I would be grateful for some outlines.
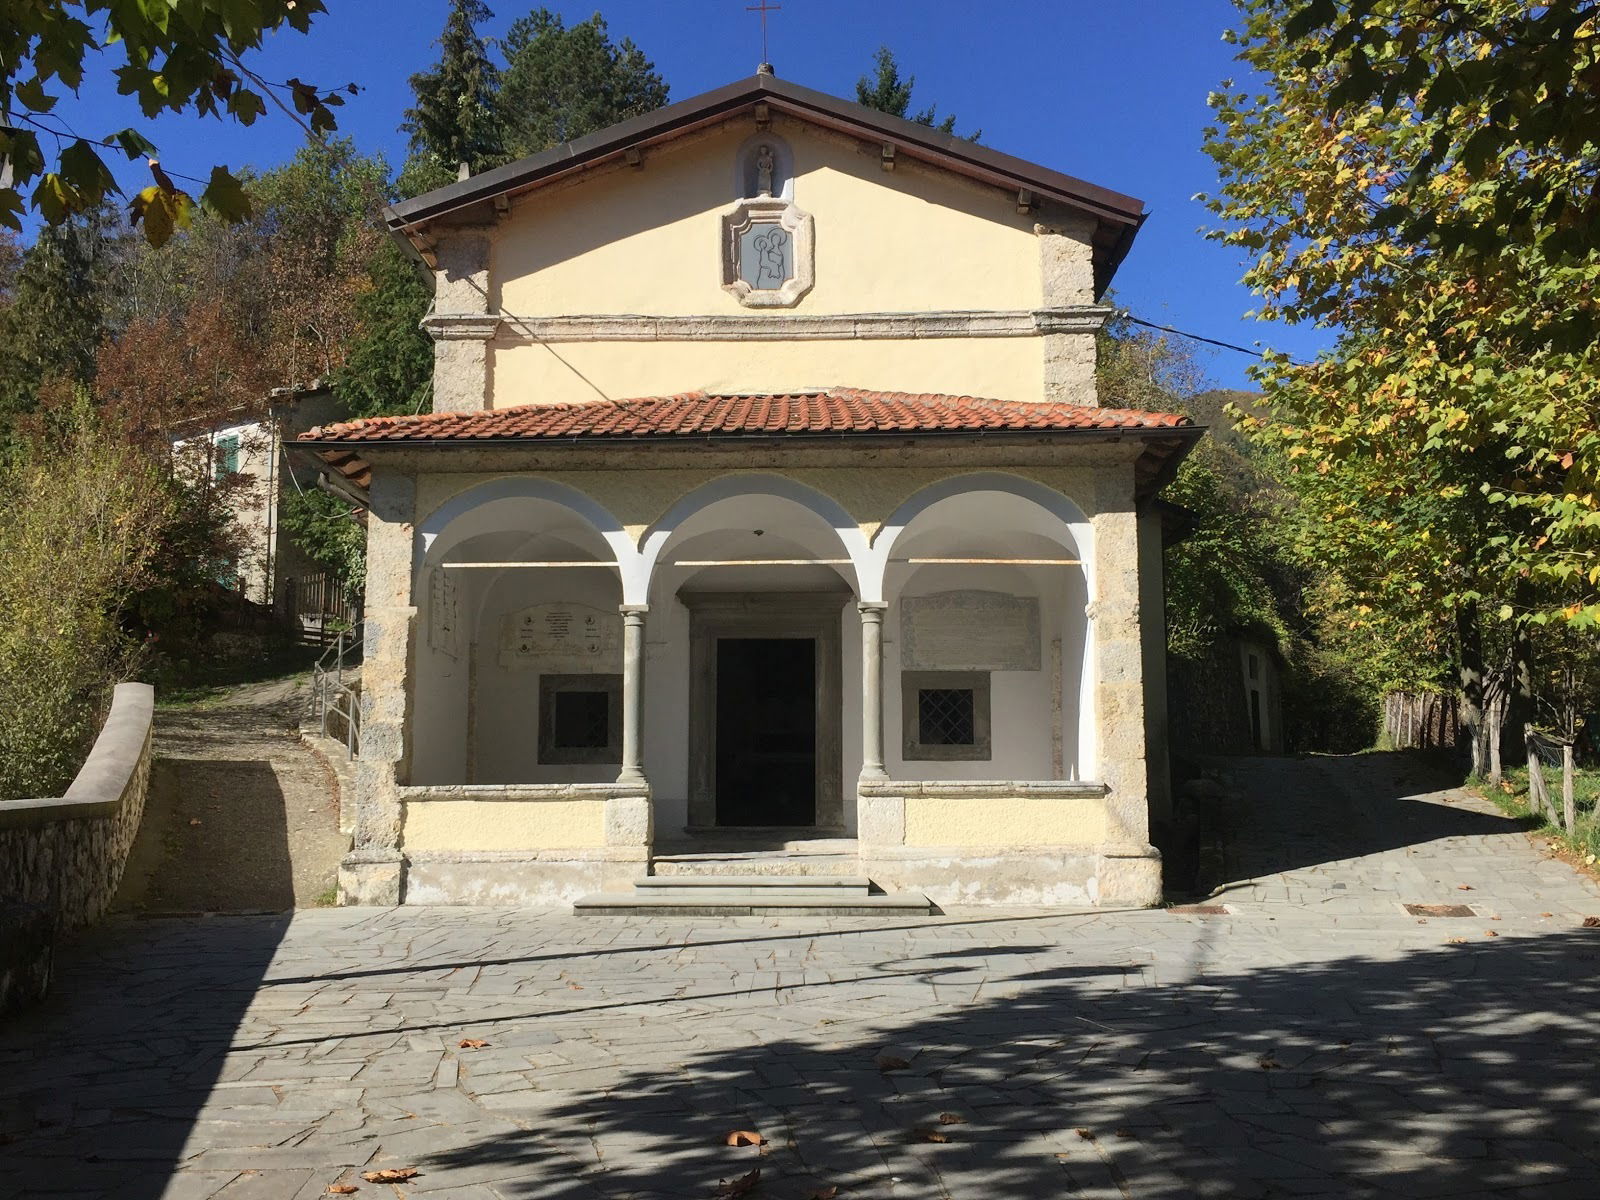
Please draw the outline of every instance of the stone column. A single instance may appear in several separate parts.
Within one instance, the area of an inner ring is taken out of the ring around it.
[[[883,689],[882,638],[883,620],[887,605],[883,602],[862,602],[858,604],[862,631],[862,676],[863,760],[861,778],[886,779],[883,728]]]
[[[1047,401],[1092,406],[1100,404],[1095,383],[1096,346],[1095,335],[1109,310],[1094,304],[1093,220],[1079,214],[1060,213],[1058,219],[1034,226],[1039,241],[1042,309],[1034,316],[1043,344],[1043,395]]]
[[[411,589],[415,479],[380,469],[374,472],[370,494],[361,706],[361,747],[355,766],[356,817],[352,849],[340,865],[339,902],[350,905],[398,905],[404,897],[404,864],[400,847],[404,816],[398,790],[408,768],[415,610]]]
[[[1099,905],[1155,905],[1161,901],[1160,853],[1149,843],[1149,790],[1145,710],[1144,650],[1141,609],[1139,520],[1135,506],[1133,464],[1107,464],[1099,474],[1093,529],[1095,594],[1091,601],[1100,775],[1107,787],[1108,830],[1097,867]]]
[[[647,782],[642,767],[641,718],[643,700],[644,644],[646,605],[622,605],[620,609],[624,622],[623,661],[622,766],[617,782],[643,785]]]
[[[638,874],[638,864],[649,862],[653,838],[653,807],[650,788],[642,764],[642,715],[645,654],[645,605],[621,605],[624,627],[623,658],[622,765],[614,790],[605,801],[604,818],[606,858],[600,885],[609,890],[623,889]]]
[[[433,411],[481,411],[491,407],[489,345],[501,320],[491,303],[490,280],[491,235],[488,228],[468,227],[442,232],[434,248],[436,285],[433,308],[421,325],[435,340]]]

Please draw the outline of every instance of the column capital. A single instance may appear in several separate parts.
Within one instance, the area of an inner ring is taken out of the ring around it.
[[[625,619],[630,617],[641,618],[649,612],[650,606],[646,604],[623,604],[619,606],[619,612],[623,615]]]
[[[857,605],[858,611],[863,618],[874,617],[881,618],[888,608],[888,603],[884,601],[859,601]]]

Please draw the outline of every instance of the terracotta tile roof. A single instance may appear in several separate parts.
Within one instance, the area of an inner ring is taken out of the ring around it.
[[[1053,403],[1005,401],[968,396],[887,392],[838,387],[822,390],[760,395],[693,392],[664,397],[554,405],[527,405],[482,412],[440,413],[368,418],[316,428],[300,436],[301,443],[504,440],[557,441],[562,439],[701,437],[716,435],[780,435],[962,432],[1149,431],[1193,426],[1191,420],[1181,415]]]

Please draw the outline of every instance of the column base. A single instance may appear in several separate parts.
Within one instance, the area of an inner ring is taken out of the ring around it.
[[[1153,845],[1140,848],[1117,849],[1099,854],[1096,869],[1098,885],[1095,901],[1098,905],[1110,907],[1157,907],[1163,902],[1162,865],[1160,853]]]
[[[342,906],[365,906],[394,907],[402,904],[405,878],[405,861],[400,855],[378,855],[353,852],[341,862],[338,875],[338,903]]]

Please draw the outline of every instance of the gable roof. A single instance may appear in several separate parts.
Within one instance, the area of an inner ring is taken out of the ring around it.
[[[1094,255],[1096,296],[1104,291],[1146,217],[1142,201],[982,145],[763,73],[622,122],[576,140],[390,206],[385,213],[390,230],[419,244],[421,227],[435,220],[486,221],[492,217],[496,200],[526,192],[576,172],[623,159],[626,155],[746,113],[754,117],[758,106],[864,140],[894,146],[896,156],[925,162],[984,183],[1065,206],[1095,219]]]

